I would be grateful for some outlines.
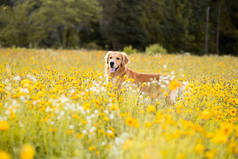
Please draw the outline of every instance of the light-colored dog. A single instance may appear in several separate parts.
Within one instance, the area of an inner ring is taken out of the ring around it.
[[[108,51],[105,57],[105,63],[106,65],[105,70],[105,74],[107,78],[107,80],[111,80],[115,79],[117,85],[119,88],[124,81],[125,80],[125,76],[128,78],[134,79],[134,83],[138,85],[139,86],[141,91],[146,93],[152,95],[152,94],[157,96],[161,93],[160,88],[161,88],[160,83],[163,80],[167,80],[167,83],[168,88],[171,81],[168,76],[157,74],[151,74],[139,73],[132,70],[126,67],[126,66],[129,61],[129,59],[125,52],[112,51]],[[181,96],[182,92],[184,91],[187,84],[188,83],[178,82],[173,86],[177,88],[170,89],[170,90],[166,98],[168,102],[173,103],[175,103],[178,96]],[[145,83],[148,83],[153,81],[158,81],[158,82],[157,86],[145,85]]]

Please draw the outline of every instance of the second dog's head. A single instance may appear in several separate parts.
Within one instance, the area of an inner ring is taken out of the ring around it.
[[[110,51],[108,52],[107,53],[105,57],[105,61],[106,65],[109,69],[109,70],[111,73],[114,72],[118,71],[121,68],[125,67],[125,66],[128,62],[129,60],[127,55],[125,54],[127,53],[115,51]]]

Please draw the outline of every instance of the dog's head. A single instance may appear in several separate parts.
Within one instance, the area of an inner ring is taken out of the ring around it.
[[[129,60],[127,55],[125,54],[127,53],[114,51],[110,51],[106,54],[105,58],[105,62],[107,66],[108,67],[110,72],[115,72],[119,70],[121,70],[119,69],[125,67],[125,66],[128,62]]]

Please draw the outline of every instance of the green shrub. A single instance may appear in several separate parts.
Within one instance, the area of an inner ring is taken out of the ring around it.
[[[137,52],[137,50],[136,49],[132,49],[134,48],[130,45],[125,47],[124,46],[123,52],[127,53],[128,54],[132,54]]]
[[[146,52],[145,50],[146,54],[150,55],[154,55],[159,53],[162,54],[167,54],[167,51],[162,45],[158,44],[151,44],[153,45],[148,45],[150,46],[146,47]]]
[[[102,47],[97,44],[98,43],[92,42],[90,42],[85,45],[84,46],[85,49],[92,50],[102,50]]]

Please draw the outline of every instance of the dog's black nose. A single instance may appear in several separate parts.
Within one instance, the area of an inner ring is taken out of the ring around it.
[[[114,66],[114,62],[110,62],[110,66],[113,67]]]

